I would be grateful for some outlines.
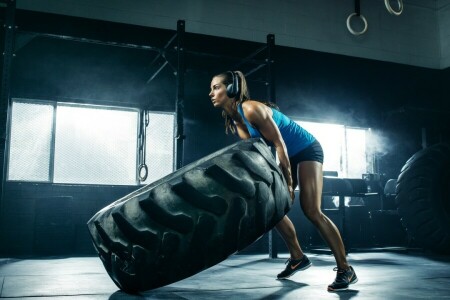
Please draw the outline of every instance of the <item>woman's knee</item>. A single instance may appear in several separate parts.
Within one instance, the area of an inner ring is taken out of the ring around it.
[[[303,211],[305,215],[312,223],[316,224],[323,220],[323,214],[320,209],[304,209]]]

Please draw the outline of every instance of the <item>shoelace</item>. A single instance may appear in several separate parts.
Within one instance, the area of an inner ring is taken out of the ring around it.
[[[303,260],[303,256],[302,258],[297,260],[293,260],[292,258],[288,258],[286,262],[284,263],[287,264],[292,261],[302,261]]]
[[[334,266],[333,271],[337,271],[339,273],[345,273],[347,270],[339,268],[340,267],[335,267]]]

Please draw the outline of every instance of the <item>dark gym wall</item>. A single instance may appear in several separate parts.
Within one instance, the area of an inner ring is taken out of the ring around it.
[[[396,178],[405,161],[415,152],[421,148],[421,127],[427,128],[429,143],[434,143],[439,140],[430,133],[445,132],[447,119],[442,112],[450,110],[445,98],[450,94],[442,88],[446,71],[436,70],[397,64],[290,48],[277,48],[277,97],[281,110],[285,111],[289,116],[307,120],[344,124],[348,126],[370,127],[380,138],[376,146],[379,152],[380,173],[386,173],[388,178]]]
[[[408,157],[421,147],[421,128],[428,125],[436,136],[449,137],[439,131],[447,119],[441,114],[436,118],[436,111],[448,110],[449,87],[446,83],[450,74],[449,70],[435,70],[277,46],[275,54],[277,103],[289,116],[325,122],[341,122],[347,125],[372,127],[380,132],[388,141],[386,151],[380,158],[380,170],[395,178]],[[139,107],[147,107],[151,109],[173,111],[175,100],[175,77],[172,70],[166,67],[149,85],[145,83],[157,67],[148,67],[157,53],[147,50],[91,44],[40,37],[19,36],[16,46],[17,54],[13,66],[11,97]],[[137,188],[133,187],[62,185],[6,182],[0,210],[0,255],[93,254],[85,223],[99,209]],[[187,57],[188,70],[186,76],[184,165],[238,140],[231,135],[225,136],[222,115],[212,107],[208,95],[211,76],[232,67],[234,63],[216,59]],[[22,30],[47,32],[57,34],[162,47],[175,32],[61,16],[17,11],[17,23]],[[205,52],[213,51],[240,54],[244,57],[263,45],[255,43],[189,34],[187,39],[192,38],[187,46]],[[266,97],[265,85],[250,81],[251,92],[254,98],[261,99]],[[256,79],[264,78],[264,69],[249,78]],[[406,106],[424,110],[420,112],[399,109]],[[65,236],[62,242],[55,237]]]

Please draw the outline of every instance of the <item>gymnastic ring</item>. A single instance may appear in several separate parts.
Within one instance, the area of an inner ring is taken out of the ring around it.
[[[384,1],[386,8],[390,14],[392,14],[396,16],[399,16],[403,11],[403,4],[402,0],[397,0],[398,6],[398,11],[394,10],[390,4],[390,0],[384,0]]]
[[[367,31],[368,25],[367,21],[363,15],[359,14],[359,15],[357,13],[353,13],[349,15],[347,19],[347,27],[350,33],[356,36],[364,34]],[[364,26],[363,30],[358,32],[353,30],[351,27],[350,23],[351,19],[354,16],[359,16],[363,22],[364,22]]]
[[[145,181],[147,179],[148,175],[148,168],[146,164],[141,164],[138,168],[138,176],[140,180],[141,181]],[[145,172],[144,175],[141,175],[142,170],[146,171]]]

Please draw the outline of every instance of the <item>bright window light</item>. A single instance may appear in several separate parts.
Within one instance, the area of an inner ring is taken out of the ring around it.
[[[346,128],[346,135],[347,169],[347,177],[352,178],[361,178],[363,174],[368,172],[371,168],[368,169],[368,165],[366,149],[366,140],[367,130],[364,129]]]
[[[367,158],[368,157],[366,148],[367,140],[367,134],[369,129],[361,128],[351,128],[343,125],[309,122],[295,121],[301,126],[316,137],[321,144],[324,152],[324,163],[323,167],[324,171],[337,171],[339,177],[358,178],[362,178],[362,174],[372,170],[371,163]]]
[[[8,175],[8,180],[28,180],[40,182],[47,182],[50,180],[49,176],[50,152],[52,141],[53,114],[54,108],[52,104],[43,104],[27,103],[14,101],[12,107],[9,156]]]
[[[301,126],[309,132],[315,136],[315,137],[320,143],[324,151],[324,164],[323,169],[330,171],[340,171],[344,169],[345,162],[343,161],[342,152],[344,151],[345,143],[345,133],[344,126],[342,125],[320,123],[308,122],[296,122]]]
[[[54,182],[59,183],[100,184],[131,185],[136,184],[136,170],[138,110],[133,111],[66,105],[58,105],[57,110],[55,147]]]
[[[146,164],[148,168],[148,176],[145,182],[138,182],[138,132],[140,124],[138,109],[62,103],[57,102],[20,99],[13,99],[11,113],[7,179],[11,181],[46,182],[55,183],[129,185],[148,184],[174,171],[174,157],[175,147],[174,140],[175,114],[166,112],[149,112],[149,122],[146,132]]]

